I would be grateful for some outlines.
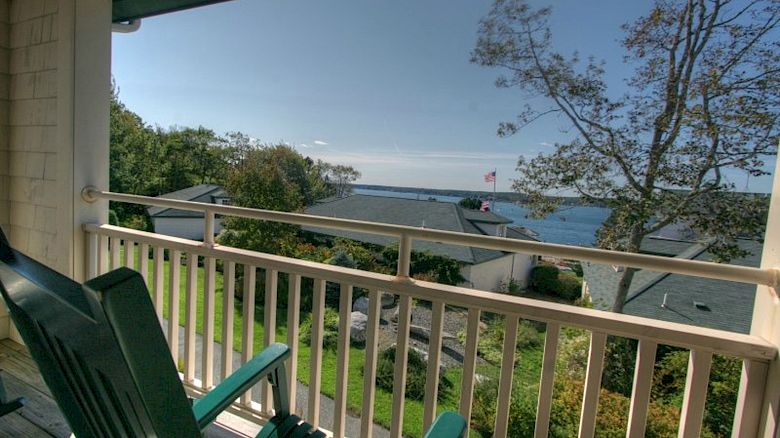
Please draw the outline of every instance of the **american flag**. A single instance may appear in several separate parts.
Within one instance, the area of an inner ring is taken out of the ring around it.
[[[491,171],[484,175],[484,181],[487,182],[495,182],[496,180],[496,171],[494,170],[495,171]]]
[[[490,207],[490,201],[486,200],[484,201],[482,201],[480,209],[480,211],[489,211]]]

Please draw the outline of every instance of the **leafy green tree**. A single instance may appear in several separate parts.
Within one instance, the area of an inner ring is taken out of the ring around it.
[[[284,145],[277,145],[248,150],[240,164],[229,171],[225,187],[231,197],[231,202],[238,206],[270,210],[292,212],[302,211],[305,206],[326,195],[326,184],[317,177],[319,170],[311,160],[302,156],[292,148]],[[297,236],[299,227],[288,224],[235,217],[229,217],[222,220],[224,228],[218,239],[222,244],[276,254],[291,255],[295,253],[298,242]]]
[[[117,192],[145,195],[154,195],[161,181],[162,172],[158,164],[164,161],[161,154],[159,140],[152,129],[146,125],[138,115],[128,109],[118,98],[118,89],[113,85],[110,103],[110,141],[109,164],[109,190]],[[111,202],[111,209],[115,212],[118,223],[124,224],[133,217],[145,215],[145,210],[143,206],[139,205]]]
[[[462,198],[458,203],[458,205],[466,209],[475,210],[480,210],[482,203],[480,199],[474,198]]]
[[[251,150],[260,148],[256,140],[240,132],[237,131],[233,132],[228,132],[225,139],[226,143],[226,159],[229,166],[236,167],[241,164]]]
[[[165,157],[161,163],[165,171],[160,192],[165,193],[182,189],[200,184],[223,184],[228,171],[228,150],[221,139],[212,130],[202,127],[195,128],[173,128],[167,131],[158,128],[157,132]]]
[[[526,106],[515,121],[499,124],[498,135],[509,136],[541,117],[553,116],[565,121],[573,138],[557,145],[552,153],[518,161],[514,190],[528,194],[536,215],[549,214],[561,199],[546,196],[564,191],[576,192],[584,201],[604,201],[613,211],[598,233],[599,247],[637,252],[643,237],[677,221],[716,239],[712,250],[722,255],[723,261],[740,253],[733,240],[742,233],[758,234],[762,228],[763,200],[755,197],[731,195],[736,186],[723,175],[730,169],[756,176],[765,174],[763,158],[776,154],[780,93],[780,43],[777,38],[780,13],[777,0],[759,0],[737,4],[731,0],[655,2],[648,14],[624,26],[625,62],[634,68],[623,95],[609,94],[603,65],[590,58],[584,64],[576,53],[570,58],[554,51],[548,19],[551,8],[533,9],[526,0],[496,0],[488,15],[481,21],[472,62],[504,71],[495,84],[501,88],[519,88],[546,106]],[[623,273],[612,311],[621,312],[636,270],[628,267]]]
[[[350,166],[342,165],[329,165],[326,170],[326,178],[329,184],[332,188],[336,197],[341,198],[349,195],[352,191],[352,183],[361,177],[361,173]]]

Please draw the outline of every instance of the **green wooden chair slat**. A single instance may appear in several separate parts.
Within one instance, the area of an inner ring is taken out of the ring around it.
[[[452,412],[444,412],[437,417],[437,418],[431,426],[424,438],[451,437],[461,437],[465,436],[467,425],[465,419],[459,414]]]
[[[303,422],[297,426],[287,434],[287,438],[301,438],[309,436],[310,432],[314,429],[312,425],[306,422]]]

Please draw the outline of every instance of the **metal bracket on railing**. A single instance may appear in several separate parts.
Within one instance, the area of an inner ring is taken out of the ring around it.
[[[81,192],[81,199],[88,203],[93,203],[95,202],[99,199],[93,195],[93,192],[97,192],[98,190],[95,186],[89,185],[83,188]]]

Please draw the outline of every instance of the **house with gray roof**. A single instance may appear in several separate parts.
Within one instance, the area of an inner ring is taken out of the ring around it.
[[[306,210],[306,214],[428,228],[482,235],[498,236],[522,240],[538,240],[520,228],[507,226],[511,220],[498,214],[465,209],[454,203],[367,195],[352,195],[347,197],[319,202]],[[536,256],[510,253],[480,248],[424,241],[412,241],[412,251],[426,251],[432,254],[451,258],[461,263],[461,275],[466,279],[465,286],[486,290],[496,290],[500,284],[513,279],[523,287],[527,285],[528,276],[536,261]],[[397,242],[395,238],[365,233],[305,226],[305,231],[336,237],[341,237],[385,247]]]
[[[638,270],[634,276],[624,308],[624,313],[644,317],[742,333],[749,333],[752,318],[756,286],[742,283],[643,270]],[[591,300],[595,308],[610,310],[615,297],[618,283],[623,273],[623,268],[586,262],[583,266],[583,295]],[[640,253],[702,261],[715,261],[708,242],[671,239],[656,236],[645,238],[641,245]],[[740,249],[747,251],[749,255],[731,260],[730,264],[759,268],[762,248],[762,243],[756,240],[738,239]]]
[[[195,240],[203,240],[204,234],[204,224],[205,220],[204,213],[199,211],[191,211],[162,207],[148,207],[147,211],[151,219],[155,233]],[[160,195],[161,198],[227,205],[230,198],[221,186],[212,184],[203,184]],[[221,224],[215,220],[215,234],[221,232]]]

